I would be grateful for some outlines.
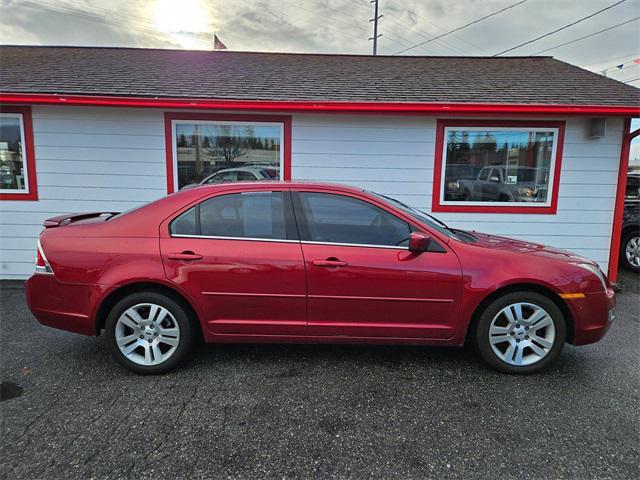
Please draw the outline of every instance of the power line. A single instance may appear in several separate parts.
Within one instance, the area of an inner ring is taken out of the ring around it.
[[[625,2],[627,0],[621,0],[613,4],[600,10],[573,22],[563,26],[557,29],[525,42],[495,54],[492,56],[498,56],[521,47],[535,42],[543,38],[547,37],[565,29],[575,25],[595,16],[616,6],[620,4]]]
[[[530,55],[538,55],[542,53],[562,47],[567,45],[572,44],[585,39],[602,33],[619,27],[638,20],[640,16],[634,18],[618,24],[587,35],[578,38],[543,50],[537,52]]]
[[[522,4],[528,0],[522,0],[490,14],[444,33],[433,38],[417,44],[413,46],[400,51],[395,53],[394,55],[400,54],[412,49],[423,45],[431,42],[458,31],[480,22],[491,17]]]
[[[461,36],[452,33],[451,36],[473,47],[483,51],[489,54],[489,51],[478,45],[467,40]],[[430,21],[424,17],[414,13],[415,17],[424,21],[424,22],[437,28],[445,31],[448,29]],[[405,8],[394,0],[388,0],[400,10],[404,10]],[[429,38],[419,32],[414,32],[418,35],[426,39]],[[432,37],[436,35],[431,35],[429,32],[425,32]],[[443,41],[441,42],[445,45],[450,45]],[[414,27],[410,26],[408,27],[412,29]],[[453,46],[453,48],[457,49],[457,47]]]

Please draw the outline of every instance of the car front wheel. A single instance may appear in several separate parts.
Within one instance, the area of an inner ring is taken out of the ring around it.
[[[566,323],[562,312],[552,300],[545,296],[536,292],[513,292],[496,299],[485,308],[477,323],[474,338],[476,347],[481,357],[493,368],[499,371],[509,373],[533,373],[545,369],[559,356],[566,339]]]
[[[115,359],[126,368],[136,373],[147,374],[159,374],[173,369],[190,350],[193,335],[191,322],[184,308],[172,298],[156,292],[141,292],[125,297],[116,304],[108,315],[105,328],[110,349]]]

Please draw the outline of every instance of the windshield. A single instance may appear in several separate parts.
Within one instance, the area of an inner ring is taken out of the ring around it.
[[[382,199],[393,206],[405,212],[420,222],[425,224],[444,235],[459,240],[463,240],[460,236],[455,233],[455,230],[448,227],[445,223],[426,213],[405,204],[398,200],[388,196],[369,191],[366,192]]]

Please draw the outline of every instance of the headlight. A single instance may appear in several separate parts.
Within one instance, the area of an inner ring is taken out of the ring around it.
[[[452,182],[448,182],[448,188],[451,189],[459,189],[460,187],[459,183],[456,181]]]
[[[581,268],[588,270],[597,276],[601,283],[605,291],[607,290],[607,286],[605,277],[601,270],[596,266],[591,264],[583,263],[575,263],[575,265]]]

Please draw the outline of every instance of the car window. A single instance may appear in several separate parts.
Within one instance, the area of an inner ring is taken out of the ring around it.
[[[192,208],[175,219],[171,224],[171,233],[175,235],[188,235],[222,237],[267,239],[287,239],[287,230],[290,238],[296,236],[291,227],[287,227],[285,204],[285,194],[281,192],[244,192],[240,193],[216,196],[205,201]]]
[[[489,175],[489,169],[484,168],[480,173],[478,179],[481,180],[487,180],[487,179]]]
[[[407,245],[411,229],[410,225],[392,214],[370,203],[354,198],[341,195],[320,193],[300,192],[299,196],[301,209],[306,221],[306,231],[301,231],[302,240],[327,243],[340,243],[366,245],[389,246]]]
[[[252,173],[248,172],[239,171],[238,173],[237,171],[237,180],[240,181],[252,181],[256,180],[257,177]]]
[[[237,176],[236,172],[222,172],[213,175],[206,180],[206,183],[210,184],[226,182],[234,182],[237,180]]]

